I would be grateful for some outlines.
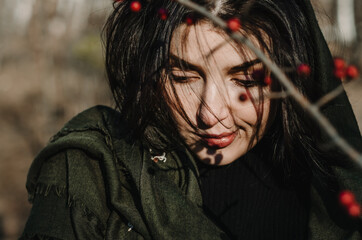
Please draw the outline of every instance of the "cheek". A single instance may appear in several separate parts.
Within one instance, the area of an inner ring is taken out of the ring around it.
[[[266,125],[269,118],[270,112],[270,99],[266,99],[268,100],[265,100],[264,106],[263,117],[262,122],[264,129]]]
[[[182,115],[182,113],[186,113],[188,119],[193,123],[195,123],[195,118],[198,107],[200,101],[195,92],[196,91],[185,85],[179,85],[175,84],[174,87],[175,89],[173,90],[169,83],[166,89],[168,95],[171,102],[171,107],[175,117],[181,128],[186,127],[188,124]]]
[[[254,125],[257,121],[257,116],[256,111],[253,105],[251,104],[247,104],[249,105],[238,106],[238,108],[237,109],[233,108],[233,114],[235,122],[237,125],[241,125],[244,126],[245,124],[250,125]]]
[[[190,118],[192,118],[196,113],[198,106],[199,102],[198,98],[195,93],[191,88],[182,86],[176,86],[175,89],[176,89],[176,93],[178,97],[182,108],[188,116]]]
[[[232,90],[230,95],[231,103],[231,108],[236,125],[245,125],[245,123],[250,126],[256,124],[258,120],[258,112],[261,111],[263,112],[263,116],[261,120],[263,125],[267,119],[269,114],[269,110],[270,100],[264,98],[260,103],[261,99],[259,97],[259,90],[256,88],[250,88],[249,90],[241,89],[243,90],[238,89],[238,91]]]
[[[255,105],[253,105],[257,102],[254,100],[258,98],[255,97],[255,91],[248,91],[244,89],[236,88],[228,92],[231,94],[229,95],[230,99],[230,105],[232,114],[236,123],[237,124],[241,122],[245,122],[249,124],[252,124],[257,121],[257,117]]]

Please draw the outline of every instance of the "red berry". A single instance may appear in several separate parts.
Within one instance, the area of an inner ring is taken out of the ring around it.
[[[264,83],[267,85],[271,85],[272,81],[272,80],[270,76],[266,76],[264,79]]]
[[[138,1],[133,1],[132,3],[131,1],[130,7],[131,11],[135,12],[139,12],[141,8],[141,3]]]
[[[248,95],[244,93],[242,93],[239,97],[240,101],[246,101],[248,99]]]
[[[311,69],[309,65],[304,63],[300,64],[297,68],[297,73],[302,76],[306,77],[310,75],[311,71]]]
[[[191,25],[195,22],[194,21],[192,17],[186,17],[185,22],[186,20],[187,25]]]
[[[354,79],[358,77],[359,76],[359,72],[356,66],[352,65],[351,65],[347,67],[346,70],[346,77],[350,79]]]
[[[361,214],[361,208],[359,204],[355,203],[351,205],[348,208],[348,212],[350,216],[355,217],[359,217]]]
[[[159,16],[162,20],[166,20],[168,16],[167,10],[163,8],[160,8],[158,12]]]
[[[334,59],[334,69],[337,70],[344,70],[345,66],[345,61],[341,58],[337,58],[339,57],[335,58]]]
[[[234,32],[239,30],[241,26],[240,20],[237,18],[232,18],[228,20],[227,25],[229,29],[233,32]]]
[[[334,76],[340,79],[343,79],[344,78],[346,74],[345,69],[335,69],[334,72]]]
[[[350,206],[355,203],[355,198],[354,194],[351,191],[345,190],[341,192],[340,192],[339,196],[339,200],[342,205],[346,206]]]
[[[266,73],[264,69],[257,69],[253,71],[252,76],[253,79],[262,83],[267,84],[265,85],[270,85],[271,83],[271,78],[270,76],[266,76]]]

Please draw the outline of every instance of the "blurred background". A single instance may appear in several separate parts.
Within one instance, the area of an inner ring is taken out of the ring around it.
[[[113,106],[111,95],[108,89],[104,72],[102,48],[100,34],[107,15],[112,9],[112,0],[0,0],[0,240],[17,239],[23,228],[31,206],[27,201],[27,195],[25,187],[26,175],[33,158],[52,136],[61,128],[63,124],[80,111],[97,104]],[[313,0],[322,29],[334,55],[342,57],[362,69],[362,0]],[[345,85],[361,128],[362,118],[362,84],[360,79]]]

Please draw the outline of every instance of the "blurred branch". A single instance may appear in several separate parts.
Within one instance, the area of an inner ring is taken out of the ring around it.
[[[319,108],[326,104],[342,93],[343,93],[344,89],[343,85],[342,84],[337,87],[337,88],[325,95],[321,98],[319,99],[315,105]]]

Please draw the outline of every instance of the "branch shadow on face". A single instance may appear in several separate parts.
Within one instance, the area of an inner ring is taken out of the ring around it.
[[[249,143],[247,151],[251,149],[253,144],[252,143],[259,140],[257,136],[259,132],[261,127],[260,127],[263,116],[263,106],[264,102],[263,93],[263,87],[260,87],[258,91],[258,97],[254,96],[248,88],[245,88],[245,93],[241,93],[238,100],[242,103],[243,102],[250,101],[252,105],[256,112],[257,120],[253,127],[253,131],[252,138],[248,139]],[[220,153],[219,148],[214,148],[209,146],[202,140],[198,139],[194,139],[194,144],[189,146],[193,153],[197,155],[199,159],[199,161],[205,164],[210,165],[220,165],[224,159],[224,154]],[[198,122],[197,121],[197,126],[193,126],[196,136],[197,134],[197,129],[202,129],[202,125]],[[202,151],[206,151],[206,156],[203,156],[203,154],[198,154]],[[200,158],[200,155],[204,157]]]
[[[206,148],[203,142],[201,141],[197,141],[191,148],[192,151],[196,154],[200,152],[205,149],[208,156],[200,160],[202,163],[210,165],[211,164],[215,165],[219,165],[222,161],[224,157],[223,156],[221,153],[218,153],[216,148]]]

